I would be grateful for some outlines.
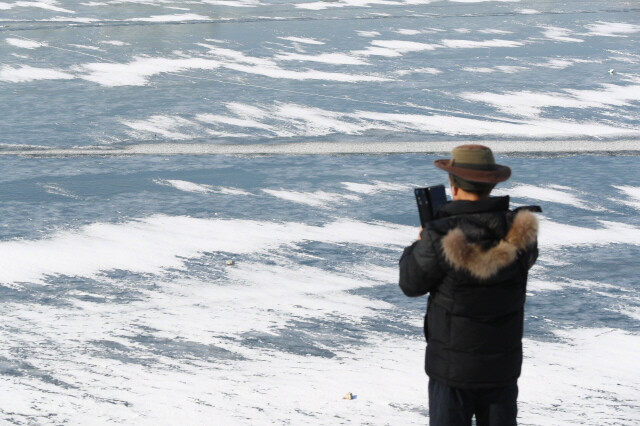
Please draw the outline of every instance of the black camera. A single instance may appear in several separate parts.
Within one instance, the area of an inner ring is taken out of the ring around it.
[[[417,188],[414,190],[420,218],[421,225],[424,227],[427,222],[434,220],[437,210],[443,205],[447,203],[447,199],[444,185],[437,185],[424,188]]]

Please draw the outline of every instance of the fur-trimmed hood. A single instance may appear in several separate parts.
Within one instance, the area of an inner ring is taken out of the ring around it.
[[[456,269],[466,270],[478,279],[487,279],[493,276],[501,269],[507,266],[516,260],[518,252],[537,241],[538,221],[534,214],[526,210],[520,210],[515,216],[511,227],[505,237],[494,246],[487,250],[483,250],[480,244],[468,242],[461,228],[453,228],[442,238],[442,248],[445,259]]]

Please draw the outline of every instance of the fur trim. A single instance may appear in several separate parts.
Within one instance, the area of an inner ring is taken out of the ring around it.
[[[465,235],[459,227],[449,231],[442,240],[442,246],[445,259],[456,269],[463,269],[469,271],[475,278],[486,279],[494,275],[501,269],[513,262],[517,257],[518,251],[535,242],[537,237],[538,223],[536,216],[528,210],[521,210],[516,215],[508,233],[497,245],[485,251],[477,244],[467,242]]]

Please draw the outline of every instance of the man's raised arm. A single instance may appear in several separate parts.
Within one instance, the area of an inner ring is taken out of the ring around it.
[[[406,296],[413,297],[422,296],[433,289],[441,280],[443,276],[443,272],[439,265],[436,251],[429,230],[423,230],[420,234],[420,238],[410,246],[406,247],[399,261],[400,273],[399,285]]]

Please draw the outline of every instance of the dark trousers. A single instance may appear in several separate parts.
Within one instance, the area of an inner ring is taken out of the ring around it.
[[[429,384],[429,408],[430,426],[471,426],[473,414],[476,416],[476,426],[516,426],[517,407],[516,403],[518,392],[517,383],[505,387],[489,389],[458,389],[449,387],[430,379]]]

